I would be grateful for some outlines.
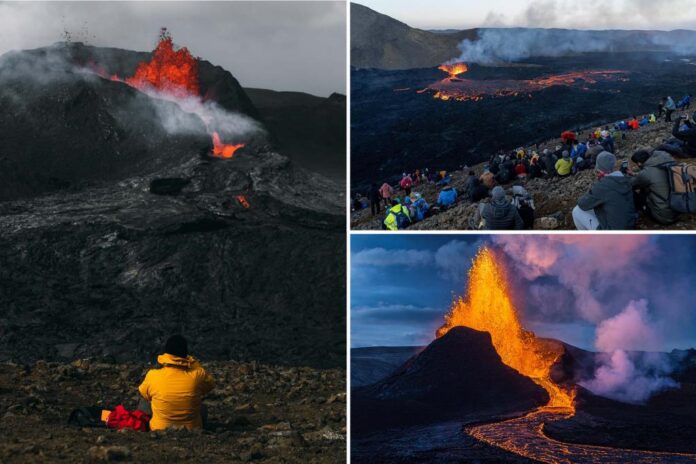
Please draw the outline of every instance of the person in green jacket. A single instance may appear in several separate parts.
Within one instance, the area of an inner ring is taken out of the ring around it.
[[[400,204],[400,202],[395,198],[392,202],[392,206],[388,211],[383,223],[383,229],[393,231],[405,229],[412,222],[408,208]]]
[[[656,150],[652,152],[645,150],[636,151],[631,159],[640,170],[631,178],[631,186],[638,191],[637,198],[641,199],[641,205],[645,207],[650,217],[658,223],[667,225],[676,222],[678,215],[670,206],[669,202],[670,186],[667,172],[665,166],[676,162],[666,151]]]
[[[635,223],[637,214],[635,210],[631,180],[619,170],[614,170],[616,163],[616,156],[606,151],[598,154],[596,168],[599,180],[593,184],[589,192],[581,197],[572,212],[574,223],[578,230],[626,230],[635,228]]]

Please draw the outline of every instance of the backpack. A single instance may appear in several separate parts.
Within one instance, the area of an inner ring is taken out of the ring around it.
[[[402,208],[401,212],[396,213],[392,212],[392,214],[394,214],[396,220],[397,226],[399,230],[405,229],[410,223],[408,216],[404,213]]]
[[[672,210],[679,213],[696,213],[696,166],[683,163],[675,163],[671,162],[661,165],[666,169],[669,185],[669,196],[667,200]]]
[[[106,424],[108,428],[120,430],[123,429],[131,429],[144,432],[149,430],[150,416],[140,410],[130,411],[126,410],[122,405],[118,405],[109,415]]]

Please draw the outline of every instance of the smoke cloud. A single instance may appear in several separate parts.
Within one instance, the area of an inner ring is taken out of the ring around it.
[[[595,344],[597,349],[605,353],[602,357],[600,365],[596,370],[592,379],[579,383],[594,393],[624,402],[641,403],[650,398],[653,394],[668,388],[675,388],[679,385],[668,375],[674,370],[669,358],[665,353],[630,352],[627,350],[646,349],[658,350],[661,340],[649,316],[647,300],[643,299],[636,301],[631,301],[621,313],[604,321],[597,327]]]
[[[460,56],[450,61],[486,64],[493,64],[503,62],[512,62],[532,57],[555,57],[588,52],[610,52],[638,50],[659,50],[684,55],[696,53],[696,31],[655,32],[638,36],[630,32],[622,31],[600,31],[549,29],[530,29],[514,28],[512,29],[481,29],[477,40],[465,40],[459,44]]]

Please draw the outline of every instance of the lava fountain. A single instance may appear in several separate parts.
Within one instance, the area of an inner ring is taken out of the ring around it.
[[[449,79],[451,80],[456,78],[461,74],[468,72],[468,66],[464,63],[455,63],[451,64],[443,64],[438,67],[438,69],[449,74]]]
[[[165,27],[160,32],[158,45],[152,53],[152,57],[149,62],[140,62],[133,76],[123,79],[116,75],[108,76],[111,80],[123,82],[144,92],[150,91],[173,100],[191,98],[201,99],[199,81],[198,59],[194,57],[186,47],[176,49],[171,36]],[[232,158],[237,150],[243,148],[246,144],[224,144],[218,132],[211,133],[213,144],[212,156],[223,158]],[[105,73],[99,72],[105,77]]]
[[[490,333],[493,345],[505,364],[530,378],[548,392],[550,399],[547,407],[570,409],[574,411],[575,391],[560,386],[551,379],[550,372],[552,367],[562,354],[560,346],[540,339],[522,327],[517,311],[513,303],[504,266],[490,248],[484,247],[477,255],[469,272],[469,284],[466,299],[461,298],[455,302],[445,318],[445,322],[437,331],[437,337],[441,337],[454,327],[463,326]]]

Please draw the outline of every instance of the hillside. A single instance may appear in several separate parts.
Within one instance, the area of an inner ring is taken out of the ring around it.
[[[413,28],[401,22],[356,3],[351,3],[351,66],[359,68],[402,69],[419,68],[436,66],[458,55],[457,45],[464,39],[473,39],[478,35],[476,30],[459,31],[451,33],[437,33]]]
[[[571,213],[580,197],[589,190],[596,177],[592,170],[585,170],[566,178],[553,177],[549,179],[539,178],[520,182],[534,198],[536,210],[535,230],[575,230]],[[671,123],[659,122],[626,133],[626,140],[616,140],[618,161],[629,159],[636,150],[647,147],[656,148],[666,139],[671,137]],[[471,222],[478,206],[460,198],[455,206],[444,212],[432,216],[411,226],[411,230],[464,230],[471,229]],[[679,222],[669,226],[658,224],[641,214],[638,224],[638,229],[657,230],[693,230],[696,226],[696,216],[682,216]],[[358,230],[380,230],[384,212],[373,218],[367,209],[351,213],[351,228]],[[417,192],[422,193],[427,202],[432,205],[436,203],[439,190],[434,184],[425,184],[413,188]],[[452,179],[451,186],[462,192],[468,174],[468,170],[451,171]],[[555,146],[561,143],[560,139],[550,139],[539,144],[538,150],[542,151],[546,148],[553,150]],[[483,171],[485,162],[472,167],[478,177]],[[578,132],[580,140],[586,138],[588,130]],[[696,160],[680,160],[696,165]],[[512,187],[513,183],[503,186],[508,190]]]
[[[282,92],[262,89],[246,88],[246,93],[260,113],[261,120],[271,133],[278,150],[299,166],[331,177],[341,183],[345,181],[346,161],[346,96],[333,93],[328,99],[300,92]]]

